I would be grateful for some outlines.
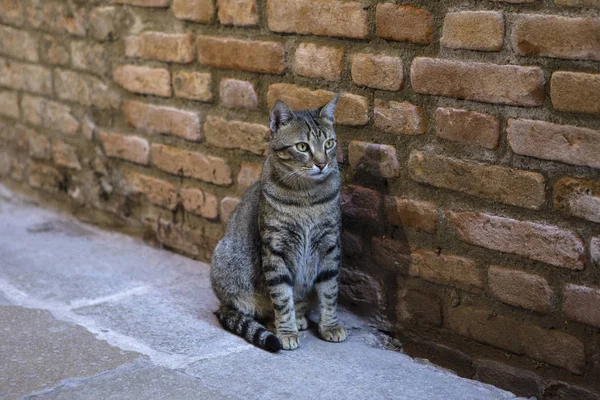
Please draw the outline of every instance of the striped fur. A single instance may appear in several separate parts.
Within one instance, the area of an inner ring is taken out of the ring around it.
[[[259,347],[273,352],[276,347],[274,340],[254,318],[273,318],[280,347],[291,351],[299,346],[298,330],[307,328],[306,301],[308,294],[316,292],[319,303],[319,332],[325,340],[336,342],[345,340],[347,331],[338,323],[337,310],[338,280],[341,252],[340,236],[341,216],[339,201],[340,191],[340,175],[337,164],[333,113],[338,97],[319,109],[292,112],[283,102],[277,102],[271,112],[271,124],[272,138],[260,181],[250,188],[230,218],[225,235],[214,250],[211,277],[213,289],[222,304],[217,316],[224,328],[243,337]]]

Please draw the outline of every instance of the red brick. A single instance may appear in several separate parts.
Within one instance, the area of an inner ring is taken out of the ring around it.
[[[113,78],[115,82],[127,90],[134,93],[146,94],[164,97],[170,97],[172,93],[171,88],[170,75],[169,71],[163,68],[152,68],[144,66],[130,65],[123,65],[114,69],[113,74]]]
[[[400,168],[396,153],[396,149],[393,146],[357,141],[351,141],[348,147],[348,156],[351,167],[359,171],[365,171],[373,175],[385,178],[391,178],[399,176]]]
[[[99,131],[98,134],[103,146],[105,152],[107,156],[121,159],[144,165],[149,164],[149,152],[150,148],[147,140],[137,136],[131,135],[124,135]]]
[[[568,284],[564,286],[563,295],[563,310],[566,316],[571,320],[598,327],[600,327],[600,288],[572,284]]]
[[[173,85],[176,97],[178,97],[206,102],[212,101],[212,93],[211,89],[212,83],[212,77],[211,73],[190,71],[178,71],[173,73]]]
[[[114,3],[127,4],[135,6],[146,7],[167,7],[171,4],[170,3],[171,0],[112,0]]]
[[[357,53],[352,55],[351,60],[351,76],[355,84],[372,88],[384,90],[396,91],[401,89],[403,85],[403,64],[401,58],[382,54]]]
[[[231,173],[231,169],[225,159],[200,153],[158,144],[151,145],[151,156],[153,165],[164,171],[172,174],[201,180],[219,185],[228,185],[232,183]]]
[[[238,186],[243,190],[245,190],[253,184],[259,180],[262,172],[262,164],[242,162],[241,164],[241,168],[238,174],[237,179]]]
[[[117,11],[116,7],[108,6],[106,7],[98,7],[94,8],[90,11],[88,19],[90,35],[94,39],[98,41],[106,41],[116,39],[116,31],[115,22],[117,18]]]
[[[506,253],[515,254],[562,268],[577,270],[583,269],[584,245],[581,239],[574,232],[554,226],[527,221],[523,221],[481,213],[469,212],[456,212],[448,211],[446,214],[454,228],[459,239],[471,244]]]
[[[125,54],[129,57],[137,57],[154,60],[179,63],[189,63],[195,60],[194,39],[191,34],[173,34],[158,32],[146,32],[137,37],[129,38],[125,41]]]
[[[188,187],[181,189],[181,196],[184,209],[189,212],[210,219],[215,219],[218,215],[218,205],[219,205],[217,197],[213,194],[197,188]]]
[[[221,105],[230,108],[239,108],[254,109],[258,107],[258,100],[256,91],[254,85],[248,81],[224,78],[220,80],[219,94]]]
[[[188,140],[195,141],[200,140],[201,136],[200,131],[201,128],[198,114],[170,107],[153,105],[135,101],[127,101],[123,104],[123,109],[127,122],[132,126],[145,132],[171,134]]]
[[[600,61],[600,21],[596,18],[572,18],[550,15],[535,15],[521,14],[516,17],[511,38],[513,50],[519,55],[526,56],[536,55],[556,58],[590,60]]]
[[[0,85],[17,90],[22,90],[35,93],[50,95],[52,91],[52,79],[50,70],[41,66],[31,64],[27,64],[0,58]]]
[[[381,197],[379,193],[374,190],[353,185],[347,185],[342,188],[341,193],[341,204],[342,214],[346,217],[354,219],[358,219],[366,221],[379,220],[380,203]]]
[[[383,38],[398,41],[404,41],[423,44],[427,44],[432,41],[433,25],[432,14],[426,10],[417,8],[410,6],[403,6],[390,3],[379,3],[376,9],[376,25],[377,35]]]
[[[173,0],[172,10],[176,18],[186,20],[202,23],[209,23],[213,21],[215,11],[214,4],[214,0]]]
[[[494,149],[498,147],[500,126],[499,119],[495,116],[478,112],[466,110],[450,108],[437,108],[434,114],[437,136],[452,141],[474,144],[490,149]]]
[[[73,102],[86,107],[94,106],[100,109],[118,108],[121,102],[120,96],[101,80],[95,77],[86,74],[60,69],[54,69],[54,89],[59,99]]]
[[[48,161],[52,159],[51,145],[49,140],[46,136],[42,134],[38,134],[33,131],[30,131],[27,136],[29,153],[29,156],[34,159]]]
[[[267,142],[270,135],[270,131],[269,127],[264,125],[233,120],[229,121],[216,116],[208,116],[204,125],[204,134],[208,143],[213,146],[225,148],[236,148],[248,151],[260,155],[265,155],[267,150]]]
[[[24,3],[20,0],[0,0],[0,22],[12,24],[19,26],[23,25],[25,18],[25,10]]]
[[[585,219],[594,222],[600,223],[600,181],[578,179],[567,177],[559,180],[556,184],[554,190],[554,207],[570,215]]]
[[[26,31],[21,30],[6,26],[0,26],[0,54],[14,58],[35,63],[39,61],[38,50],[38,39],[30,33]]]
[[[435,296],[413,290],[400,290],[398,293],[398,303],[396,309],[397,320],[403,322],[411,321],[416,324],[421,324],[437,326],[441,326],[442,322],[441,302],[439,298]]]
[[[509,145],[515,153],[542,159],[553,160],[571,164],[600,168],[600,131],[568,125],[560,125],[542,121],[510,118],[508,121],[506,130]]]
[[[231,215],[234,211],[241,201],[240,199],[231,197],[226,197],[222,199],[220,207],[221,217],[223,224],[227,224]]]
[[[245,40],[228,37],[198,36],[198,60],[202,64],[225,69],[235,69],[253,72],[280,74],[285,70],[284,55],[284,48],[282,44],[278,42],[265,41]]]
[[[346,230],[343,230],[341,236],[342,247],[343,255],[349,257],[357,258],[361,258],[364,250],[364,245],[361,237],[358,235]]]
[[[397,273],[404,274],[408,273],[412,258],[411,257],[411,249],[409,244],[403,241],[373,236],[371,239],[371,250],[373,261],[379,265],[389,269]]]
[[[64,65],[68,65],[70,62],[70,52],[68,46],[62,41],[57,40],[56,38],[50,35],[44,34],[40,39],[40,53],[41,59],[51,64]]]
[[[441,44],[446,47],[456,49],[465,49],[485,51],[499,51],[503,48],[504,32],[504,20],[502,11],[464,11],[447,13],[444,20]]]
[[[176,209],[177,203],[177,191],[174,185],[166,181],[138,173],[130,173],[127,180],[133,187],[134,191],[140,192],[144,194],[152,204],[172,210]]]
[[[283,32],[357,38],[366,38],[368,34],[368,26],[367,13],[362,4],[358,2],[344,2],[336,0],[328,0],[316,2],[311,0],[267,0],[267,16],[269,29],[274,32]]]
[[[549,313],[552,308],[553,292],[546,279],[541,276],[514,269],[511,269],[498,266],[490,266],[488,273],[488,284],[490,291],[494,297],[503,302],[511,305],[543,313]]]
[[[47,165],[39,164],[32,164],[29,169],[29,173],[28,182],[30,186],[40,189],[52,192],[57,192],[65,185],[65,177],[55,168]]]
[[[501,166],[469,162],[432,153],[415,150],[411,152],[408,164],[409,173],[412,179],[416,181],[447,189],[453,190],[506,204],[535,209],[539,209],[545,202],[545,181],[543,175],[535,172],[524,171]]]
[[[434,202],[418,200],[403,197],[385,196],[385,207],[388,223],[402,227],[410,227],[430,233],[435,233],[437,229],[438,211],[437,205]]]
[[[541,377],[533,372],[490,360],[479,359],[474,362],[476,372],[474,379],[502,388],[511,392],[518,396],[529,398],[542,398],[542,392],[545,387],[545,383]]]
[[[0,115],[17,119],[20,117],[19,105],[17,92],[0,90]]]
[[[415,57],[411,66],[411,84],[414,91],[418,93],[451,97],[484,102],[522,106],[542,106],[544,101],[544,78],[543,71],[538,67],[531,67],[512,65],[500,65],[489,63],[446,60],[421,57]]]
[[[311,43],[301,43],[296,50],[294,62],[294,71],[297,75],[309,77],[320,78],[331,81],[339,81],[341,77],[343,56],[343,50],[339,48],[327,46],[321,46]]]
[[[575,374],[582,374],[585,364],[584,346],[577,338],[555,330],[548,330],[526,323],[522,323],[510,318],[502,316],[496,316],[488,310],[471,307],[460,307],[455,309],[451,309],[447,317],[448,326],[460,334],[478,341],[518,354],[525,354],[534,359],[548,363],[566,369]]]
[[[219,22],[225,25],[248,26],[254,26],[258,24],[258,18],[256,0],[217,0],[218,14]]]
[[[375,127],[389,133],[412,135],[424,134],[428,128],[427,116],[423,107],[414,105],[405,101],[400,103],[393,101],[386,101],[379,99],[375,99],[374,118],[374,123]]]
[[[63,104],[45,99],[46,98],[23,95],[21,102],[21,106],[23,113],[23,118],[31,124],[38,126],[42,126],[50,130],[58,131],[66,135],[74,136],[79,131],[80,125],[78,121],[71,113],[71,108]]]
[[[79,159],[77,155],[76,148],[61,141],[56,141],[52,143],[52,150],[54,163],[59,166],[71,169],[77,170],[81,170],[81,165]]]
[[[550,92],[552,104],[555,109],[560,111],[586,113],[600,115],[600,74],[593,74],[562,71],[557,71],[552,74],[550,86]]]
[[[454,255],[439,254],[432,252],[422,250],[412,251],[409,272],[410,276],[417,276],[428,281],[440,284],[453,286],[476,293],[480,293],[484,286],[483,272],[477,267],[475,261],[467,258]]]
[[[92,43],[86,41],[71,41],[71,59],[73,68],[91,72],[101,75],[105,74],[107,70],[107,57],[104,44]]]
[[[276,100],[282,100],[293,110],[311,109],[323,106],[333,98],[335,94],[329,91],[320,89],[316,90],[312,90],[291,84],[282,83],[270,84],[267,95],[267,102],[269,109],[273,106]],[[365,97],[347,93],[342,93],[340,97],[335,113],[336,124],[345,125],[363,125],[367,123],[369,119],[368,114],[368,103]]]

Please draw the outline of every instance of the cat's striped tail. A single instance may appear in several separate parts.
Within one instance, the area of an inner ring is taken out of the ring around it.
[[[221,305],[220,309],[214,313],[223,327],[223,328],[243,338],[250,343],[262,349],[272,352],[278,352],[282,347],[280,340],[276,335],[266,329],[265,327],[250,316],[243,314],[236,310],[227,306]]]

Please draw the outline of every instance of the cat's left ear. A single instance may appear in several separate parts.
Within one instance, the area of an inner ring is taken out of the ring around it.
[[[337,104],[339,100],[340,95],[336,94],[332,100],[330,101],[319,110],[319,117],[324,119],[326,120],[333,125],[335,123],[335,119],[334,115]]]
[[[279,129],[282,126],[288,123],[295,118],[295,115],[285,103],[281,100],[277,100],[272,108],[270,112],[270,124],[271,134],[275,134]]]

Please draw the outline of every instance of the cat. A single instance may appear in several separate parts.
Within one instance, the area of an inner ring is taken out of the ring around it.
[[[319,334],[325,341],[340,342],[346,340],[347,332],[338,319],[337,310],[338,280],[341,256],[340,174],[336,158],[337,139],[334,129],[334,113],[339,97],[335,96],[329,103],[317,109],[293,111],[279,99],[270,110],[271,139],[260,180],[250,187],[230,218],[224,236],[217,245],[213,254],[211,273],[212,287],[221,304],[215,315],[225,329],[238,335],[260,348],[273,352],[296,349],[301,345],[297,331],[307,329],[308,295],[315,292],[319,303]],[[259,321],[274,319],[275,333],[271,332]]]

